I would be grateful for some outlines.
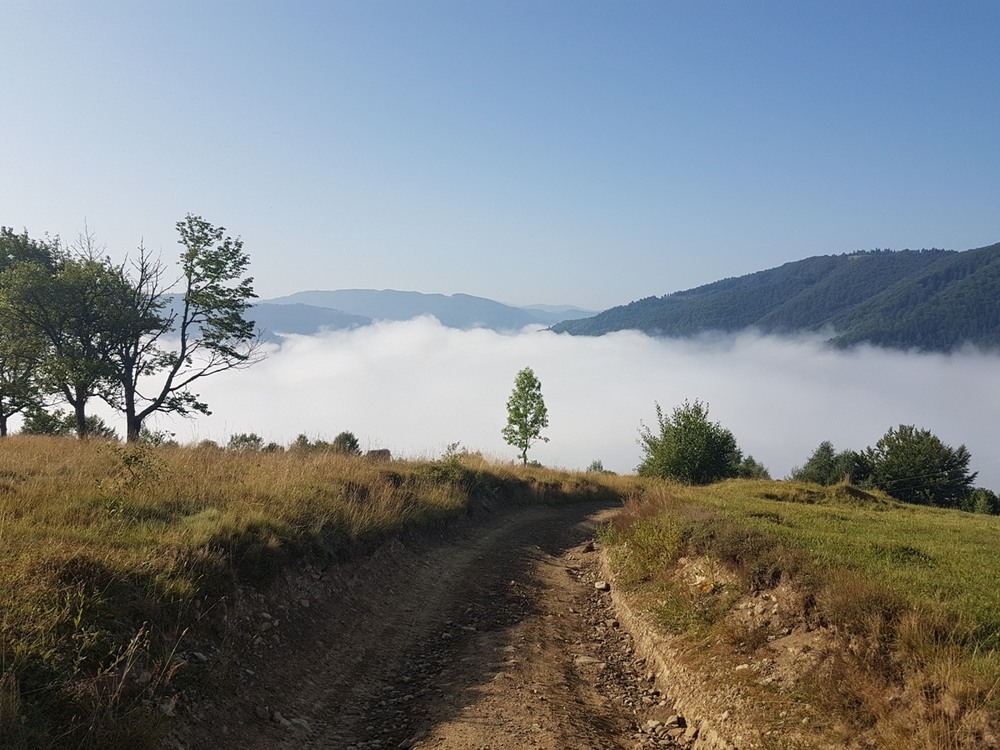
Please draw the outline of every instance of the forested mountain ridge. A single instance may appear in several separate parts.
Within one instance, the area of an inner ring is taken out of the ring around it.
[[[596,335],[633,328],[653,335],[683,337],[711,331],[732,333],[752,328],[767,333],[831,332],[830,343],[840,346],[868,343],[892,348],[949,351],[968,343],[987,348],[1000,347],[1000,244],[962,252],[939,250],[868,251],[836,256],[818,256],[660,297],[650,297],[608,310],[596,316],[557,324],[552,330],[581,335]]]

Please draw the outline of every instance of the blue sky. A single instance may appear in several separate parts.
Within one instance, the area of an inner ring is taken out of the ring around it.
[[[599,309],[817,255],[878,247],[944,247],[960,250],[1000,242],[1000,3],[994,2],[378,2],[64,2],[0,0],[0,224],[73,239],[86,222],[114,255],[144,244],[176,258],[174,223],[190,211],[243,236],[262,298],[308,289],[363,287],[476,294],[514,303],[569,303]]]

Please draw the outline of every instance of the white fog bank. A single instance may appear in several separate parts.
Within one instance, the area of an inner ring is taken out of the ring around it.
[[[837,449],[861,449],[876,442],[888,428],[907,423],[928,429],[950,445],[966,444],[972,455],[972,469],[981,472],[977,484],[1000,491],[1000,464],[996,440],[1000,411],[1000,357],[971,351],[949,356],[892,352],[870,348],[841,353],[824,348],[819,338],[790,339],[753,335],[695,340],[660,340],[630,331],[590,339],[541,331],[502,335],[488,330],[462,331],[443,327],[432,317],[307,337],[289,337],[262,362],[244,371],[226,373],[201,382],[199,390],[214,414],[193,420],[161,419],[152,426],[173,431],[182,442],[211,439],[224,444],[234,432],[255,432],[267,440],[289,444],[299,433],[328,440],[344,429],[356,433],[364,448],[387,448],[400,457],[437,457],[450,442],[506,460],[516,456],[499,434],[506,421],[506,404],[517,370],[530,365],[540,380],[550,419],[549,443],[539,443],[528,455],[546,465],[578,469],[599,458],[607,469],[630,473],[641,459],[636,440],[640,421],[655,424],[654,401],[667,410],[689,398],[709,403],[711,419],[732,430],[741,448],[768,467],[773,477],[781,478],[803,463],[822,440],[830,440]]]

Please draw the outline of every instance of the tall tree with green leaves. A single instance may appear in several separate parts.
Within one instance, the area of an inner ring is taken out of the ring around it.
[[[5,226],[0,226],[0,272],[4,271],[11,266],[23,263],[38,263],[50,269],[55,270],[60,252],[58,239],[52,240],[39,240],[32,238],[24,231],[20,234],[15,233],[13,229]]]
[[[537,441],[548,442],[550,438],[541,436],[541,430],[548,427],[548,415],[541,391],[541,384],[530,367],[526,367],[517,373],[513,390],[507,402],[508,422],[501,432],[506,442],[519,450],[523,464],[527,465],[527,451]]]
[[[165,284],[166,266],[140,246],[138,257],[116,268],[122,295],[111,316],[118,332],[113,354],[114,378],[120,392],[114,405],[125,415],[127,441],[138,441],[145,420],[154,413],[209,414],[209,408],[191,388],[197,381],[221,372],[246,367],[259,360],[260,342],[252,321],[245,316],[255,294],[252,277],[245,275],[250,263],[241,239],[227,236],[223,227],[216,227],[203,219],[190,214],[176,224],[182,247],[180,280]],[[159,376],[159,384],[150,382]]]
[[[867,482],[901,501],[947,507],[960,507],[963,501],[972,490],[977,473],[967,470],[972,456],[963,444],[956,449],[945,444],[928,430],[918,429],[912,425],[901,425],[897,428],[890,428],[874,447],[870,447],[862,454],[870,472]]]
[[[708,421],[708,405],[696,400],[674,408],[670,416],[665,416],[660,405],[656,403],[657,428],[655,432],[645,425],[640,426],[639,444],[645,454],[637,470],[640,475],[672,479],[689,484],[704,484],[739,475],[742,457],[733,434],[719,424]]]
[[[116,304],[120,291],[116,277],[106,261],[80,253],[61,252],[53,268],[37,261],[18,262],[11,265],[0,275],[0,317],[4,328],[17,338],[17,349],[38,351],[33,342],[43,341],[43,348],[34,373],[42,392],[60,395],[73,408],[79,437],[86,437],[88,430],[86,410],[89,400],[97,396],[113,401],[114,388],[110,360],[114,333],[107,313]]]
[[[31,408],[40,406],[43,399],[43,386],[39,376],[46,351],[45,341],[37,332],[15,316],[3,314],[3,308],[0,304],[0,437],[8,435],[8,419]],[[36,263],[54,272],[58,251],[58,242],[36,240],[28,236],[27,231],[18,234],[10,227],[0,227],[0,274],[13,266],[25,263]]]
[[[10,418],[28,409],[41,404],[43,398],[42,387],[39,381],[38,374],[45,350],[44,342],[31,331],[5,320],[0,314],[0,438],[8,435],[8,422]]]

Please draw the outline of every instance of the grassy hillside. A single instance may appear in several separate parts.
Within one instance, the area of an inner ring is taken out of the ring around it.
[[[818,736],[828,745],[924,748],[996,748],[1000,742],[1000,591],[995,582],[1000,565],[1000,519],[896,503],[880,493],[868,493],[849,486],[826,487],[788,482],[730,481],[699,489],[657,482],[638,487],[606,538],[622,583],[674,638],[677,650],[693,663],[714,662],[717,679],[739,683],[746,698],[760,706],[770,735],[785,738],[775,747],[809,747]],[[801,734],[801,746],[789,738]],[[766,707],[785,706],[780,713]]]
[[[295,560],[347,560],[400,533],[434,529],[483,509],[535,502],[628,498],[619,520],[605,535],[621,583],[678,641],[678,650],[728,688],[734,683],[761,706],[761,722],[778,737],[790,738],[792,717],[810,719],[808,730],[835,742],[860,736],[883,748],[997,747],[1000,623],[998,518],[896,503],[885,496],[846,486],[828,488],[788,482],[730,481],[701,489],[624,477],[487,464],[473,455],[428,462],[375,463],[325,452],[241,453],[209,448],[148,448],[61,439],[16,437],[4,440],[0,452],[0,748],[150,748],[160,714],[192,678],[201,630],[224,626],[227,603],[245,585],[260,587]],[[805,661],[795,662],[795,677],[778,671],[791,641]]]
[[[156,734],[157,707],[184,685],[188,630],[219,608],[241,583],[264,584],[287,563],[305,556],[346,559],[401,531],[432,527],[483,508],[530,502],[607,498],[615,494],[598,476],[488,465],[473,458],[417,463],[375,463],[325,452],[237,453],[208,448],[150,448],[52,438],[5,438],[0,449],[0,748],[147,748]]]
[[[1000,344],[1000,309],[995,302],[1000,296],[1000,244],[960,253],[940,250],[888,252],[882,251],[811,258],[737,278],[732,278],[662,297],[652,297],[608,310],[591,318],[558,324],[553,330],[585,335],[598,335],[617,330],[634,329],[665,336],[688,336],[708,331],[734,332],[752,328],[768,333],[835,331],[834,343],[845,346],[863,342],[892,347],[947,351],[968,343],[992,348]]]

